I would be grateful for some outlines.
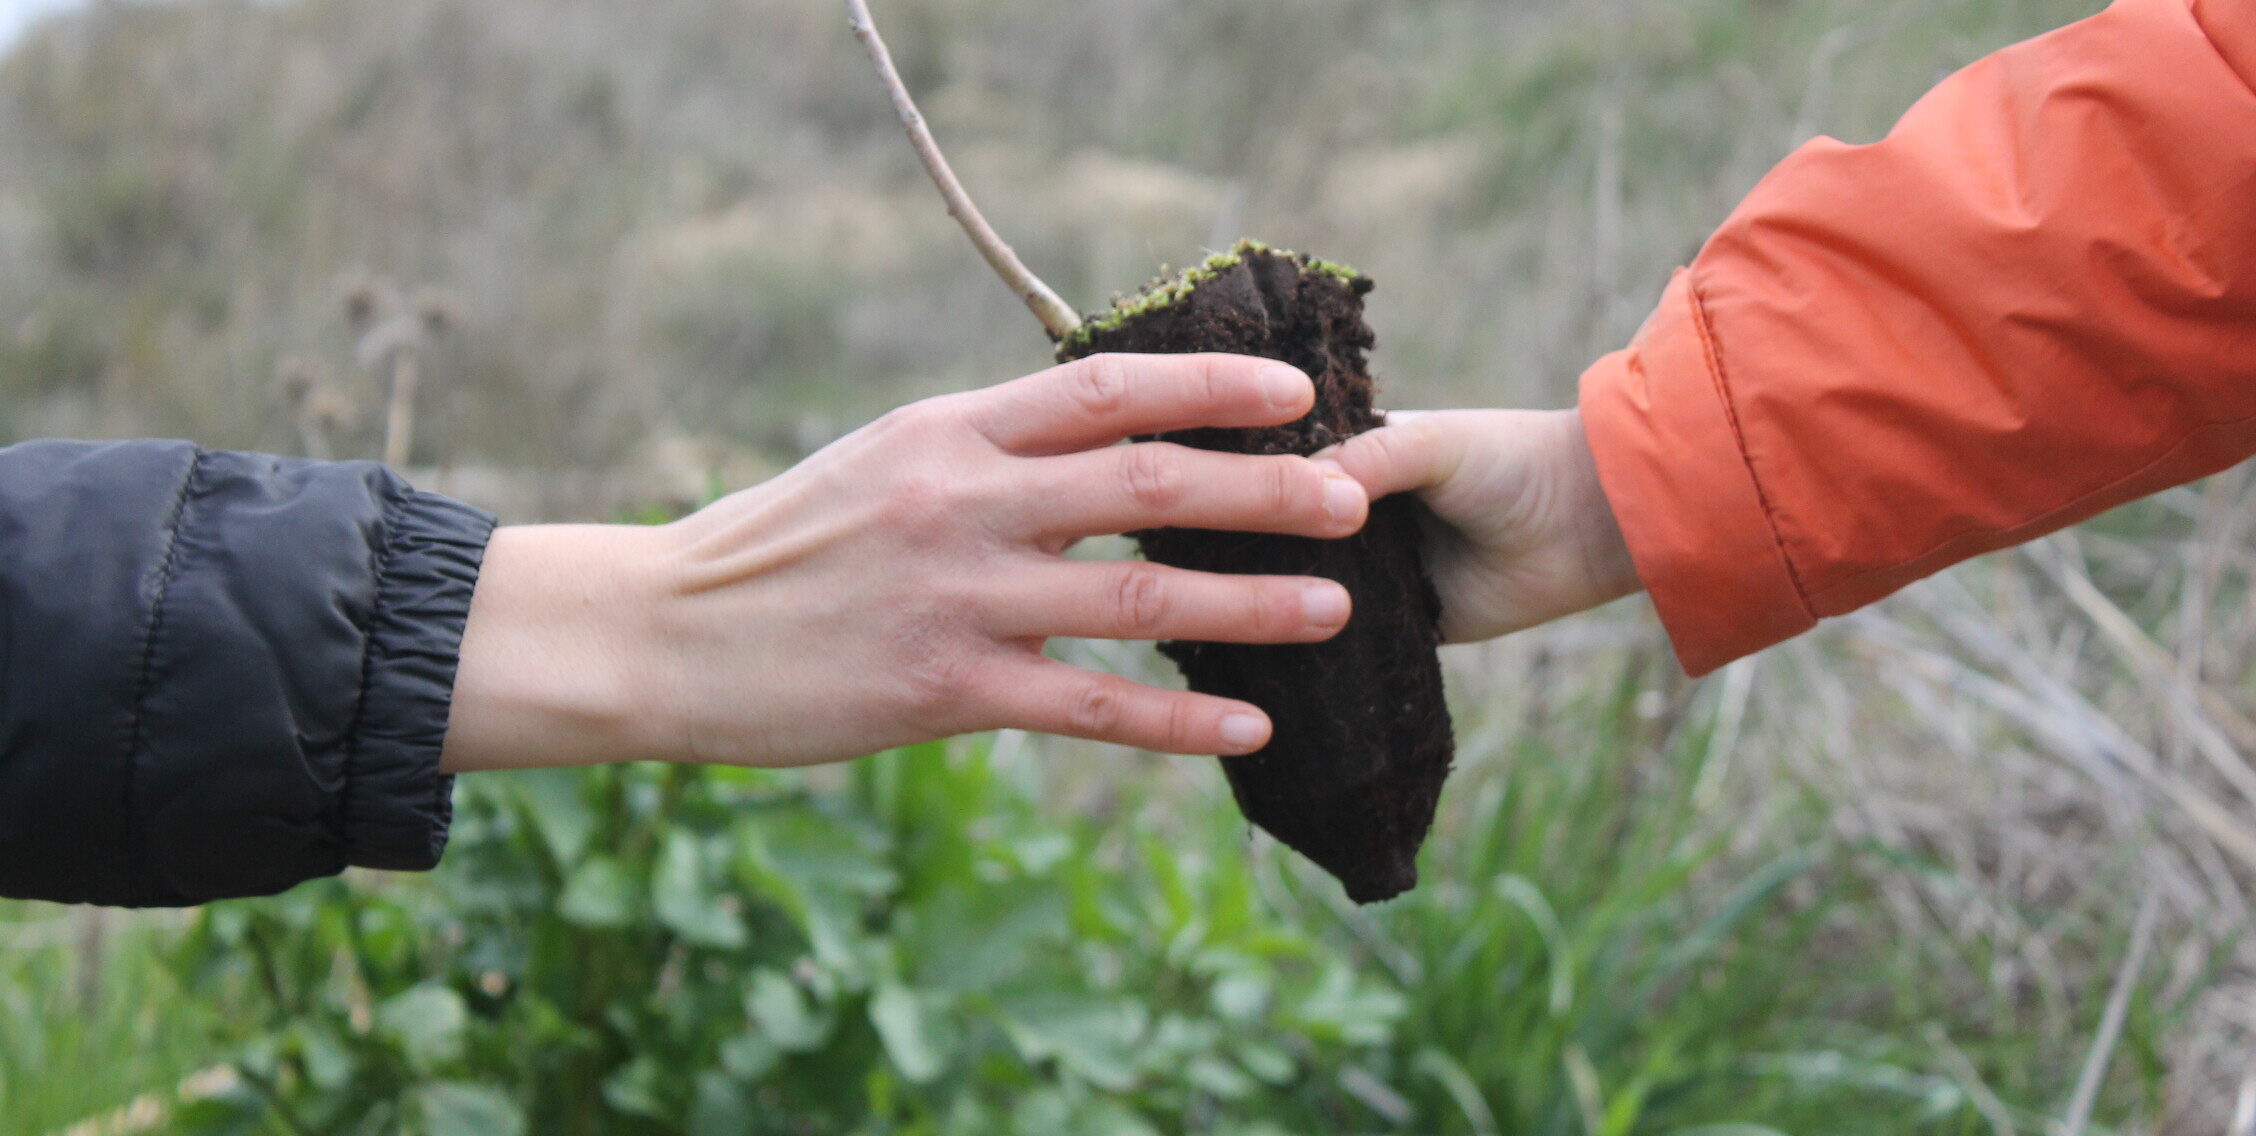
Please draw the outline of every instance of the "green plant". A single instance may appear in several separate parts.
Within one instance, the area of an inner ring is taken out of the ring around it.
[[[84,1103],[171,1093],[190,1053],[235,1072],[169,1117],[170,1130],[209,1133],[545,1133],[1438,1132],[1569,1134],[1984,1132],[1987,1084],[2006,1086],[2014,1115],[2034,1119],[2067,1094],[2082,1038],[2015,1035],[2011,1008],[1974,1007],[1922,968],[1928,946],[1848,931],[1876,905],[1874,887],[1916,866],[1835,843],[1789,813],[1752,830],[1705,807],[1719,784],[1710,712],[1696,706],[1655,723],[1637,713],[1640,664],[1571,701],[1568,714],[1500,747],[1478,722],[1416,892],[1368,912],[1347,904],[1334,883],[1265,842],[1251,844],[1214,778],[1194,790],[1101,786],[1021,747],[1000,756],[979,740],[880,755],[837,776],[647,767],[489,776],[464,782],[449,862],[427,879],[355,875],[267,900],[211,905],[171,940],[185,988],[162,1012],[209,1032]],[[2179,1012],[2140,996],[2131,1039],[2141,1048]],[[2152,1080],[2115,1080],[2108,1103],[2124,1108],[2154,1092]],[[11,1053],[0,1090],[23,1084],[24,1056]],[[119,971],[119,994],[163,970]],[[1944,1046],[1975,1070],[1942,1065]]]
[[[1383,1042],[1401,997],[1328,954],[1314,936],[1262,920],[1246,873],[1155,841],[1116,849],[1093,827],[1059,832],[984,753],[925,747],[864,765],[840,793],[817,793],[778,777],[732,770],[640,769],[488,778],[464,789],[455,847],[433,887],[333,881],[266,902],[212,907],[188,944],[200,997],[238,999],[263,1011],[258,1033],[240,1049],[241,1088],[182,1115],[201,1130],[500,1132],[571,1132],[1048,1131],[1194,1112],[1311,1077],[1342,1055]],[[1123,875],[1116,854],[1140,863]]]

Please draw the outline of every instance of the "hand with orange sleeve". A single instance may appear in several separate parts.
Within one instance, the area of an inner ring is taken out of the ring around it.
[[[1636,340],[1583,375],[1579,411],[1553,416],[1475,411],[1414,417],[1354,439],[1327,455],[1376,494],[1419,490],[1442,523],[1432,554],[1451,636],[1468,639],[1522,627],[1645,587],[1688,671],[1700,674],[1868,603],[1957,561],[2045,534],[2136,498],[2213,473],[2256,453],[2256,64],[2256,5],[2234,0],[2121,0],[2097,16],[1982,59],[1923,97],[1882,142],[1858,147],[1818,138],[1766,176],[1669,288]]]

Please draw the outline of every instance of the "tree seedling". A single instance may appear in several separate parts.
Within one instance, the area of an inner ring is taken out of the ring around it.
[[[1344,584],[1353,598],[1354,616],[1337,637],[1319,644],[1261,645],[1173,642],[1160,645],[1195,691],[1252,702],[1270,714],[1275,732],[1265,749],[1221,760],[1243,814],[1338,878],[1354,901],[1367,904],[1399,895],[1416,884],[1415,859],[1432,819],[1455,750],[1438,657],[1439,600],[1421,561],[1419,503],[1407,494],[1374,501],[1366,528],[1342,541],[1173,528],[1132,534],[1153,562],[1209,572],[1324,576]],[[1062,362],[1102,352],[1227,352],[1268,357],[1293,364],[1314,378],[1317,399],[1309,415],[1282,426],[1254,429],[1193,429],[1158,436],[1167,441],[1221,452],[1307,455],[1383,423],[1365,356],[1375,340],[1362,312],[1372,281],[1350,268],[1249,241],[1115,303],[1112,310],[1083,319],[1025,266],[982,216],[950,167],[898,73],[863,0],[846,0],[851,26],[881,77],[914,148],[947,205],[986,260],[1040,319]]]

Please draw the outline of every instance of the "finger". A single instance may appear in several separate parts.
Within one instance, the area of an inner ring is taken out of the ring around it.
[[[983,434],[1005,451],[1028,455],[1059,454],[1108,445],[1130,435],[1200,427],[1244,427],[1283,424],[1308,412],[1313,402],[1313,385],[1305,374],[1287,364],[1260,358],[1221,354],[1146,355],[1106,354],[1089,357],[965,396],[968,419]]]
[[[1440,412],[1424,414],[1360,434],[1311,456],[1315,464],[1335,466],[1362,485],[1372,500],[1396,493],[1430,488],[1445,483],[1464,461],[1465,449],[1462,434],[1449,428],[1450,414]]]
[[[1279,533],[1325,538],[1343,537],[1359,530],[1367,516],[1369,497],[1361,485],[1346,473],[1294,456],[1229,454],[1152,441],[1041,459],[1021,466],[1031,484],[1018,499],[1030,536],[1077,537],[1168,527]]]
[[[1010,639],[1060,637],[1248,643],[1317,642],[1334,636],[1347,622],[1353,608],[1348,591],[1337,582],[1320,578],[1213,574],[1141,562],[1083,563],[1051,561],[1008,581],[1009,595],[991,606],[995,634]]]
[[[1251,704],[1189,692],[1164,690],[1043,658],[999,669],[988,702],[997,710],[1005,726],[1114,743],[1161,752],[1184,754],[1245,754],[1267,745],[1272,729],[1267,716]]]

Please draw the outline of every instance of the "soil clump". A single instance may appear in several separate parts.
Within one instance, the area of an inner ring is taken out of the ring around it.
[[[1249,701],[1268,712],[1276,730],[1267,748],[1221,760],[1244,815],[1337,877],[1355,902],[1371,903],[1398,895],[1416,883],[1415,857],[1430,827],[1455,748],[1437,652],[1440,602],[1422,562],[1420,503],[1408,494],[1373,502],[1369,522],[1357,536],[1337,540],[1166,528],[1134,534],[1148,560],[1208,572],[1323,576],[1344,584],[1354,600],[1351,621],[1335,639],[1314,645],[1259,645],[1171,642],[1159,646],[1197,691]],[[1307,455],[1383,423],[1365,356],[1375,340],[1362,309],[1373,282],[1348,268],[1248,242],[1180,275],[1160,281],[1082,324],[1059,348],[1061,361],[1102,352],[1227,352],[1268,357],[1293,364],[1315,378],[1316,400],[1310,415],[1282,426],[1253,429],[1197,429],[1160,435],[1157,439],[1220,452]]]

